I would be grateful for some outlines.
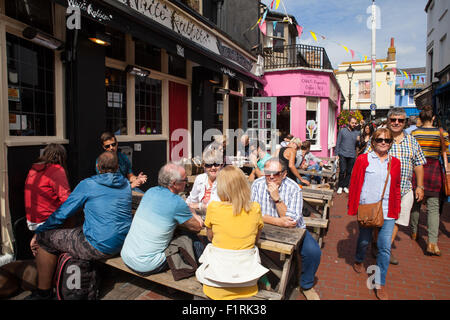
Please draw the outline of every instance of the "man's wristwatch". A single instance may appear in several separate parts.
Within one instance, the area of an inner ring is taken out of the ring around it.
[[[417,186],[417,188],[419,188],[423,190],[424,190],[424,186]]]
[[[283,201],[279,198],[276,202],[274,199],[274,203],[277,204]]]

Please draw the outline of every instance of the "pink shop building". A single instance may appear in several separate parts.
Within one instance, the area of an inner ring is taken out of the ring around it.
[[[317,156],[333,156],[337,133],[337,123],[336,118],[340,111],[340,107],[344,98],[333,71],[331,64],[324,48],[300,44],[296,44],[297,32],[295,17],[291,17],[294,23],[283,22],[282,17],[277,17],[277,13],[272,13],[272,16],[267,18],[267,30],[264,40],[263,54],[264,58],[264,97],[277,97],[277,129],[281,131],[281,139],[288,133],[311,142],[311,151]],[[273,28],[273,21],[278,21]]]

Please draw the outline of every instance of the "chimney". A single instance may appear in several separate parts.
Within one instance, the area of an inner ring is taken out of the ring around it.
[[[391,38],[391,43],[389,48],[388,49],[387,57],[387,61],[395,61],[396,59],[396,50],[394,44],[394,38]]]

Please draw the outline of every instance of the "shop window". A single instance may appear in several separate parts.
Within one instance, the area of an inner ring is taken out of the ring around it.
[[[55,136],[55,90],[54,53],[53,51],[7,33],[6,35],[7,49],[7,66],[9,121],[9,134],[12,136]]]
[[[414,96],[415,93],[414,90],[409,90],[408,95],[408,105],[415,105]]]
[[[117,30],[107,27],[105,27],[105,33],[106,33],[110,36],[111,40],[111,45],[106,47],[105,54],[107,57],[115,59],[124,61],[126,59],[125,52],[126,42],[125,38],[125,34]]]
[[[183,58],[175,55],[169,54],[168,53],[169,63],[169,74],[182,78],[186,78],[186,60]]]
[[[360,80],[358,83],[358,99],[361,100],[370,100],[371,98],[371,81],[369,80]]]
[[[319,135],[319,100],[316,98],[307,98],[306,113],[306,140],[310,141],[312,146],[315,145],[319,145],[319,141],[318,137]]]
[[[5,0],[5,14],[10,17],[14,19],[18,20],[26,24],[37,28],[41,30],[50,34],[53,34],[52,17],[52,6],[50,1],[34,0]]]
[[[151,69],[161,71],[161,49],[139,40],[135,40],[135,64]]]
[[[136,134],[146,135],[155,134],[162,134],[162,116],[161,112],[162,98],[162,81],[150,78],[143,78],[136,76],[135,83],[135,120]]]
[[[127,74],[123,71],[110,68],[107,67],[105,74],[106,102],[106,129],[117,135],[127,135],[127,119],[126,96],[127,88],[126,84],[127,80]]]

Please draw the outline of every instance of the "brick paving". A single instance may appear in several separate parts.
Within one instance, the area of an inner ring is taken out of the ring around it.
[[[410,239],[408,228],[400,227],[392,252],[399,261],[399,265],[389,265],[386,281],[386,288],[391,300],[445,300],[450,299],[450,207],[447,203],[441,218],[438,246],[442,253],[441,257],[425,255],[427,237],[426,216],[425,210],[421,212],[419,223],[418,240],[414,241]],[[358,274],[352,269],[358,233],[358,227],[355,216],[347,216],[347,195],[344,193],[340,195],[335,194],[329,218],[329,228],[324,240],[321,263],[317,275],[317,283],[315,287],[322,300],[377,300],[373,292],[366,287],[368,275]],[[368,248],[364,265],[368,267],[376,262]],[[299,300],[304,298],[298,296]]]

